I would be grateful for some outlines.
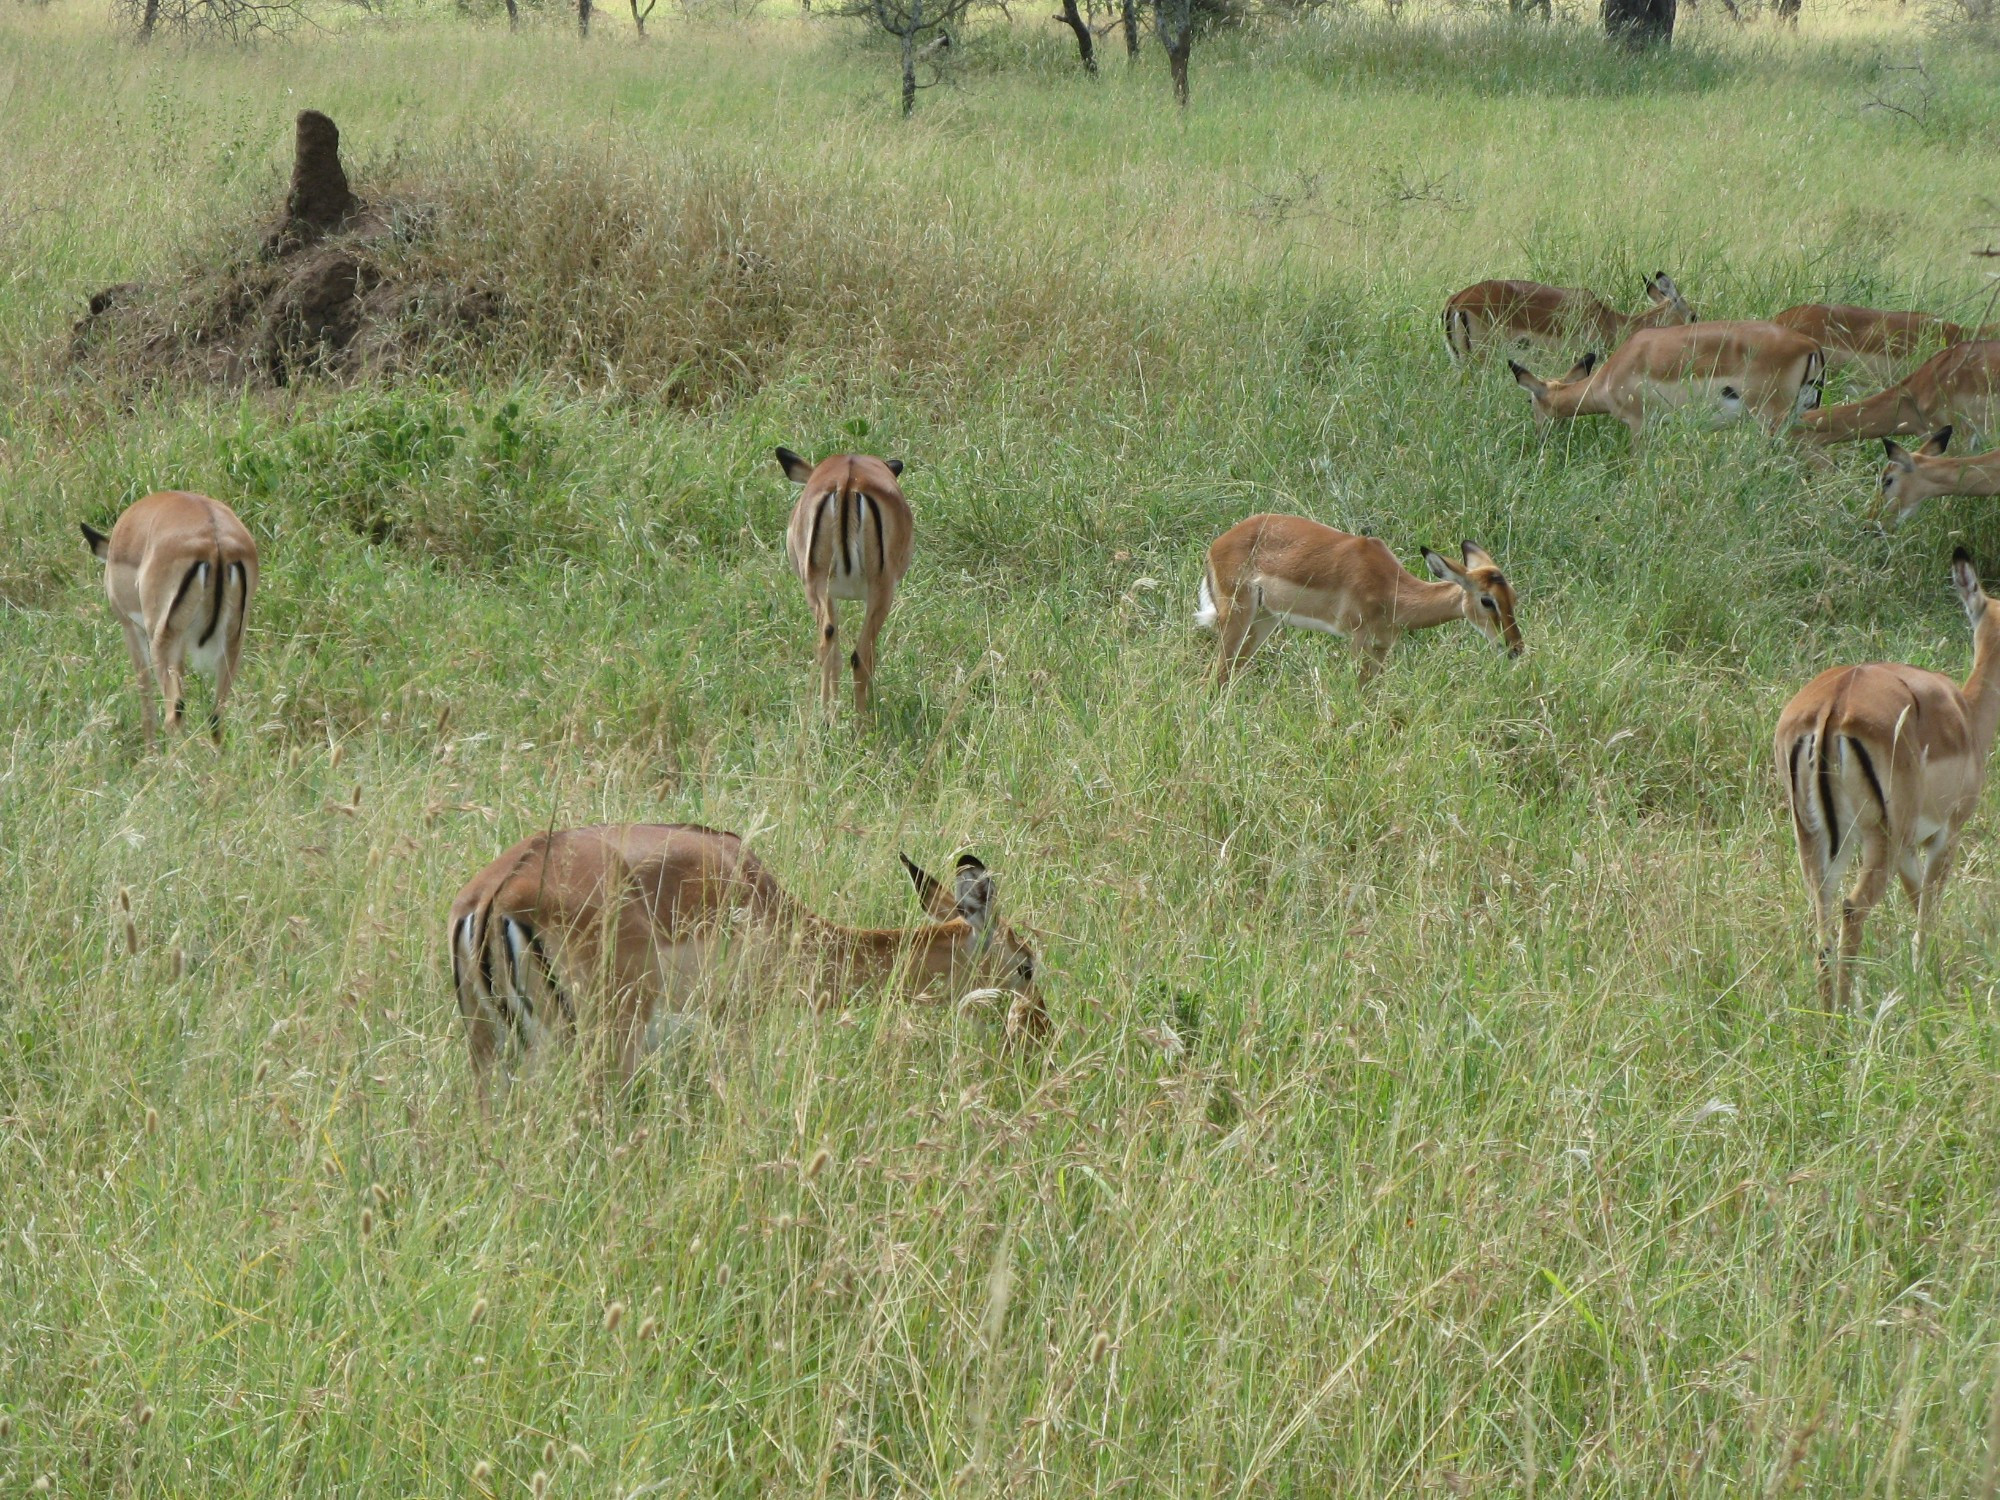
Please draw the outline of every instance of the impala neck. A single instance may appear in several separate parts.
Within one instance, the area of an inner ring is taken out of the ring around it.
[[[1989,496],[2000,492],[2000,451],[1971,458],[1938,457],[1918,460],[1916,473],[1921,478],[1924,490],[1933,495]]]
[[[1983,764],[1991,748],[2000,725],[2000,604],[1990,604],[1976,631],[1973,667],[1963,690],[1979,760]]]
[[[1892,387],[1864,400],[1831,407],[1817,408],[1800,414],[1796,426],[1802,434],[1823,443],[1896,436],[1919,432],[1924,424],[1923,414],[1901,385]]]
[[[932,981],[949,975],[960,954],[968,929],[962,919],[911,928],[848,928],[808,914],[800,919],[796,931],[823,965],[838,972],[844,985],[862,987],[900,977],[918,989]]]
[[[1394,617],[1398,625],[1405,629],[1429,628],[1454,620],[1468,617],[1469,596],[1457,584],[1444,581],[1427,581],[1405,572],[1397,587]]]
[[[1609,409],[1597,395],[1598,377],[1594,375],[1570,382],[1553,382],[1548,385],[1545,399],[1550,416],[1569,420],[1584,415],[1607,414]]]

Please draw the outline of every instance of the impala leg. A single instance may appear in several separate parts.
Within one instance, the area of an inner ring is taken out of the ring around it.
[[[807,592],[816,627],[816,658],[819,670],[821,708],[828,713],[832,713],[838,684],[839,662],[837,650],[838,620],[837,607],[822,582],[818,585],[808,584]]]
[[[1802,872],[1813,906],[1814,947],[1818,986],[1823,1007],[1830,1012],[1835,1004],[1838,966],[1835,947],[1838,912],[1841,906],[1841,880],[1844,863],[1827,859],[1821,834],[1794,818],[1794,826]]]
[[[222,740],[223,711],[233,686],[240,658],[242,639],[240,628],[229,637],[219,661],[215,678],[213,700],[210,716],[210,727],[214,742],[219,746]]]
[[[1382,640],[1357,637],[1355,643],[1357,658],[1357,683],[1364,686],[1373,680],[1385,665],[1392,642]]]
[[[867,715],[871,710],[872,684],[875,671],[877,639],[889,612],[894,595],[886,588],[877,588],[870,597],[850,660],[854,676],[854,699],[857,713]]]
[[[161,627],[154,632],[150,645],[154,670],[165,707],[166,730],[170,733],[177,732],[181,727],[184,704],[184,684],[182,654],[186,636],[169,637],[167,621],[162,621]]]
[[[137,626],[121,616],[120,622],[138,690],[146,743],[150,749],[157,737],[157,713],[154,698],[158,688],[154,680],[146,636]]]
[[[1859,880],[1842,905],[1839,957],[1834,999],[1839,1008],[1846,1010],[1851,1007],[1853,966],[1860,952],[1865,921],[1885,892],[1889,875],[1884,838],[1872,831],[1865,836]]]
[[[1219,603],[1218,635],[1217,686],[1225,685],[1268,635],[1275,624],[1261,619],[1262,609],[1251,599],[1233,598]]]

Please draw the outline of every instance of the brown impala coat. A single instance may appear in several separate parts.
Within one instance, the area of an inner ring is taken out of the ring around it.
[[[1347,534],[1300,516],[1263,514],[1239,522],[1212,543],[1199,593],[1196,624],[1219,632],[1218,682],[1225,682],[1280,624],[1345,636],[1357,651],[1359,678],[1367,682],[1403,633],[1462,618],[1514,656],[1523,650],[1512,588],[1488,555],[1471,542],[1462,543],[1463,567],[1427,549],[1423,557],[1441,582],[1428,582],[1411,575],[1381,540]]]
[[[1529,391],[1537,419],[1544,423],[1590,415],[1610,415],[1626,425],[1635,443],[1641,442],[1651,413],[1691,405],[1708,408],[1725,423],[1751,412],[1773,433],[1818,402],[1824,359],[1813,340],[1768,322],[1712,322],[1636,333],[1601,363],[1589,354],[1562,380],[1543,382],[1517,363],[1509,362],[1517,382]]]
[[[994,879],[974,857],[962,856],[950,890],[905,859],[904,865],[935,922],[910,929],[853,929],[827,922],[794,902],[737,835],[690,825],[611,824],[536,835],[507,850],[468,883],[451,907],[448,932],[457,995],[481,1092],[495,1060],[507,1055],[531,1063],[552,1033],[571,1032],[589,1009],[627,1078],[673,1016],[719,1005],[740,960],[797,969],[841,992],[901,977],[918,993],[987,983],[1013,991],[1008,1030],[1038,1033],[1046,1027],[1031,948],[995,915]]]
[[[1915,451],[1906,450],[1892,439],[1883,438],[1886,460],[1880,481],[1880,495],[1875,514],[1892,525],[1900,524],[1927,499],[1938,496],[1992,497],[2000,494],[2000,449],[1977,455],[1953,457],[1944,456],[1954,430],[1948,426],[1935,433]]]
[[[1864,400],[1821,409],[1801,416],[1797,431],[1803,436],[1821,443],[1923,434],[1947,425],[1985,436],[2000,435],[2000,339],[1957,344],[1933,357],[1900,382]]]
[[[1779,313],[1771,320],[1815,340],[1825,352],[1829,373],[1853,361],[1879,381],[1888,382],[1918,358],[1964,341],[1989,335],[1929,314],[1817,303],[1796,306]]]
[[[1488,280],[1463,289],[1449,299],[1443,315],[1446,343],[1455,361],[1491,345],[1532,345],[1555,349],[1583,343],[1612,348],[1640,329],[1694,323],[1697,316],[1665,272],[1657,272],[1643,284],[1651,305],[1635,315],[1621,314],[1591,291],[1518,280]]]
[[[149,744],[156,734],[155,691],[165,700],[168,730],[179,729],[183,708],[183,677],[185,668],[212,674],[215,684],[210,723],[219,741],[223,711],[237,670],[249,600],[257,581],[258,555],[254,539],[229,507],[204,495],[172,491],[149,494],[124,510],[108,536],[85,524],[80,528],[93,554],[105,562],[105,589],[122,629],[141,696],[143,721]]]
[[[912,553],[913,517],[898,483],[902,462],[861,455],[835,455],[813,465],[782,446],[775,453],[786,476],[804,487],[788,524],[787,550],[795,571],[802,581],[815,622],[822,705],[831,711],[837,692],[839,673],[837,600],[863,601],[864,616],[851,657],[856,711],[867,712],[870,703],[878,637]]]
[[[2000,712],[2000,618],[1964,551],[1955,555],[1951,575],[1975,634],[1972,673],[1963,688],[1942,674],[1906,665],[1877,664],[1831,669],[1813,680],[1785,707],[1773,741],[1777,768],[1786,788],[1804,875],[1812,897],[1821,946],[1821,991],[1828,1004],[1847,1004],[1864,921],[1881,899],[1893,870],[1918,909],[1920,925],[1946,880],[1956,836],[1977,805]],[[1851,890],[1842,901],[1843,878],[1851,865],[1857,872]],[[1838,917],[1838,953],[1829,951]]]

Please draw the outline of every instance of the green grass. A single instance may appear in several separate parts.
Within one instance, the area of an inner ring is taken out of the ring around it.
[[[992,30],[901,125],[888,58],[832,26],[660,24],[653,44],[425,22],[358,25],[244,54],[119,46],[84,12],[10,10],[0,27],[0,1413],[0,1490],[109,1495],[523,1495],[540,1469],[556,1494],[1522,1495],[1988,1494],[2000,1295],[2000,971],[1992,810],[1971,824],[1950,896],[1920,955],[1900,900],[1873,923],[1859,1020],[1818,1014],[1801,890],[1768,754],[1778,706],[1826,664],[1889,657],[1963,673],[1970,646],[1945,573],[1955,540],[2000,572],[2000,520],[1974,503],[1935,503],[1889,541],[1859,528],[1874,463],[1857,448],[1824,472],[1749,433],[1662,432],[1641,461],[1602,423],[1541,441],[1505,372],[1452,373],[1435,316],[1450,289],[1495,273],[1585,282],[1635,306],[1640,274],[1667,268],[1705,316],[1756,315],[1811,296],[1976,309],[2000,136],[2000,56],[1873,12],[1738,35],[1707,5],[1673,57],[1627,64],[1580,33],[1423,16],[1231,37],[1196,51],[1193,109],[1176,119],[1156,55],[1085,85],[1044,22]],[[821,1017],[785,994],[688,1043],[617,1105],[558,1068],[488,1123],[475,1112],[440,928],[462,881],[529,830],[602,818],[692,819],[741,830],[800,898],[844,921],[911,919],[896,856],[983,855],[1010,917],[1041,933],[1057,1034],[1045,1056],[1007,1051],[990,1023],[865,995]],[[176,274],[276,201],[293,112],[310,103],[341,122],[356,177],[450,200],[452,254],[517,279],[518,341],[390,383],[256,395],[103,386],[63,366],[68,326],[97,286]],[[1295,510],[1417,550],[1470,535],[1515,579],[1529,654],[1512,665],[1457,627],[1409,640],[1366,692],[1336,643],[1287,637],[1220,699],[1190,618],[1202,547],[1255,508]],[[227,742],[145,755],[124,659],[76,526],[166,484],[235,504],[264,547],[264,573]],[[779,441],[815,455],[849,443],[906,458],[919,552],[884,640],[876,727],[813,723],[809,618],[783,563]],[[783,272],[756,319],[665,260],[721,223]],[[700,342],[765,339],[736,375],[680,384],[651,319],[686,315]],[[599,230],[616,206],[641,252],[564,283],[550,214]],[[1922,45],[1935,91],[1916,122],[1863,106]]]

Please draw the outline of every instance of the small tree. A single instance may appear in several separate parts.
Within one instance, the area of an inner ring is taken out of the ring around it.
[[[1099,71],[1094,48],[1094,35],[1089,22],[1082,14],[1077,0],[1062,0],[1063,10],[1052,19],[1067,26],[1074,34],[1079,51],[1080,60],[1086,73],[1095,77]]]
[[[1155,23],[1158,36],[1167,56],[1177,104],[1184,109],[1189,101],[1188,63],[1197,19],[1197,0],[1154,0]]]
[[[657,0],[648,0],[642,11],[639,0],[629,0],[632,15],[639,38],[643,41],[646,36],[646,23],[657,4]]]
[[[1637,51],[1670,43],[1676,15],[1676,0],[1603,0],[1603,18],[1607,37],[1630,50]]]
[[[248,41],[261,34],[285,32],[302,18],[297,0],[116,0],[117,13],[142,43],[163,32],[237,42]]]
[[[584,39],[588,38],[593,7],[592,0],[578,0],[577,11],[580,38]]]
[[[973,6],[974,0],[848,0],[839,13],[868,19],[899,40],[902,70],[901,111],[906,118],[913,113],[918,84],[917,69],[919,62],[933,63],[950,48],[952,30]]]
[[[1141,44],[1138,11],[1138,0],[1122,0],[1121,9],[1121,21],[1124,31],[1128,62],[1136,60],[1141,53]]]

